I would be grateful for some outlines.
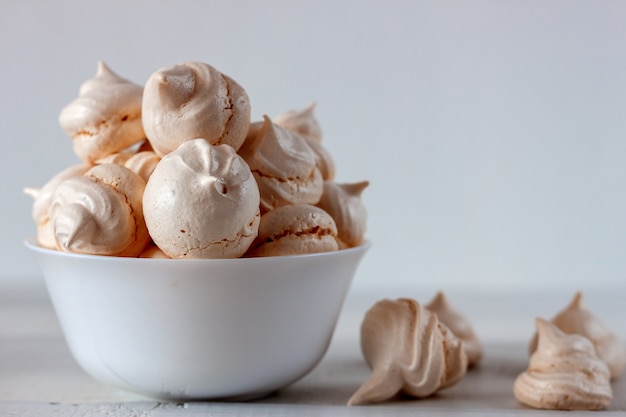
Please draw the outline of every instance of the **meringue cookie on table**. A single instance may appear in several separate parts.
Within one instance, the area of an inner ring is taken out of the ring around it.
[[[203,139],[195,139],[184,143],[176,150],[163,157],[154,170],[147,183],[143,198],[143,206],[146,223],[153,241],[170,258],[235,258],[243,255],[257,235],[260,219],[259,192],[255,179],[245,161],[228,145],[215,146]]]
[[[249,128],[251,107],[247,93],[236,81],[209,65],[201,62],[185,62],[180,64],[159,69],[149,77],[144,88],[142,121],[147,137],[156,153],[161,156],[175,150],[184,142],[202,137],[212,145],[228,144],[237,151],[245,139]]]
[[[538,333],[538,346],[535,352],[531,355],[528,369],[517,377],[514,384],[514,395],[521,403],[534,408],[568,410],[596,410],[606,408],[612,400],[612,389],[610,383],[610,373],[606,363],[597,356],[592,341],[579,334],[566,334],[553,324],[543,319],[537,319],[535,323]]]
[[[108,163],[94,166],[82,176],[69,178],[58,184],[52,196],[49,210],[50,220],[53,226],[57,249],[77,253],[98,255],[134,257],[143,251],[150,240],[143,216],[142,199],[145,183],[139,176],[121,165]]]
[[[337,227],[331,216],[320,208],[311,205],[297,204],[276,208],[264,214],[261,218],[258,235],[245,257],[278,256],[325,252],[338,250],[337,237]]]
[[[367,211],[361,199],[361,195],[364,189],[369,185],[369,181],[364,181],[357,183],[337,183],[333,181],[325,181],[323,185],[323,192],[320,200],[316,205],[324,210],[331,215],[337,224],[338,234],[338,241],[340,248],[346,248],[358,246],[363,243],[366,230],[367,220]]]
[[[414,300],[402,298],[394,301],[386,299],[378,302],[367,311],[361,326],[361,348],[366,361],[372,370],[372,374],[348,401],[348,405],[358,405],[385,401],[400,393],[419,398],[425,397],[459,382],[466,373],[467,367],[467,358],[461,341],[431,312]]]
[[[468,361],[468,366],[473,366],[477,364],[482,357],[483,348],[481,343],[468,320],[452,307],[448,299],[443,292],[438,292],[434,297],[425,307],[430,311],[436,314],[441,322],[447,326],[463,343],[464,349],[466,353]]]
[[[315,155],[304,138],[273,123],[268,116],[264,116],[262,125],[254,125],[247,137],[239,152],[250,167],[258,184],[261,198],[261,211],[264,213],[281,206],[293,204],[315,204],[320,200],[323,190],[323,180],[316,163]]]
[[[65,169],[51,178],[42,188],[25,188],[24,192],[32,196],[34,200],[32,212],[32,216],[37,226],[37,241],[40,246],[50,249],[56,249],[57,246],[52,223],[50,221],[49,212],[52,196],[57,186],[63,181],[68,178],[81,176],[92,167],[90,164],[75,165]]]
[[[591,340],[594,345],[599,357],[606,362],[609,368],[612,380],[618,377],[623,373],[626,363],[626,345],[582,304],[582,292],[577,292],[568,306],[567,306],[554,317],[551,322],[564,332],[570,334],[579,334],[584,336]],[[531,353],[535,351],[537,344],[537,336],[535,333],[529,347]]]
[[[64,108],[59,117],[59,122],[64,131],[72,138],[75,153],[85,162],[92,163],[97,159],[121,150],[144,139],[145,135],[141,119],[143,88],[119,76],[108,68],[104,62],[100,61],[98,65],[97,73],[95,77],[83,83],[79,91],[79,96]]]

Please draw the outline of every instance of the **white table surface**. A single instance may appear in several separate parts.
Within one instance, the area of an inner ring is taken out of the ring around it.
[[[527,343],[533,331],[533,321],[536,316],[549,318],[568,303],[573,293],[567,292],[489,294],[469,292],[446,292],[453,305],[470,319],[485,345],[484,357],[480,366],[470,371],[460,383],[429,398],[417,400],[401,399],[377,405],[349,407],[344,404],[370,373],[360,354],[358,330],[363,314],[376,301],[382,298],[411,297],[426,303],[434,293],[391,290],[369,292],[352,290],[349,295],[327,354],[318,366],[306,377],[273,395],[255,401],[238,403],[194,402],[181,403],[157,401],[100,384],[82,372],[69,353],[55,315],[43,286],[0,287],[0,416],[194,416],[208,415],[223,416],[253,415],[274,416],[297,415],[334,416],[375,415],[397,416],[402,415],[530,415],[539,416],[566,413],[570,416],[587,413],[532,410],[519,405],[512,394],[513,379],[527,367]],[[584,304],[622,338],[626,339],[626,305],[622,304],[624,289],[585,292]],[[626,375],[613,383],[614,399],[610,407],[600,415],[626,415]]]

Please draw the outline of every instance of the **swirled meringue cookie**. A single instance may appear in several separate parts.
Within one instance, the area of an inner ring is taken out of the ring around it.
[[[203,139],[195,139],[184,143],[175,151],[169,153],[161,159],[148,180],[143,199],[144,214],[151,237],[159,248],[170,258],[235,258],[243,255],[257,235],[260,220],[258,187],[253,176],[244,160],[228,145],[215,146]]]
[[[286,129],[294,132],[310,141],[320,143],[322,140],[322,132],[320,124],[314,115],[314,110],[317,103],[313,102],[303,110],[290,110],[279,115],[273,118],[274,123]]]
[[[313,113],[315,103],[311,103],[308,107],[300,111],[292,110],[279,115],[273,119],[274,123],[284,128],[297,134],[305,139],[315,155],[316,160],[316,164],[321,173],[324,180],[334,180],[336,171],[334,160],[329,152],[321,145],[322,137],[321,128]]]
[[[81,176],[92,167],[88,164],[81,164],[67,168],[54,176],[41,188],[28,188],[24,189],[25,193],[31,195],[34,199],[32,215],[37,227],[37,241],[40,246],[50,249],[56,249],[57,246],[53,228],[50,221],[49,212],[52,196],[57,186],[63,181],[68,178]]]
[[[538,348],[530,358],[528,369],[518,376],[514,384],[514,396],[522,403],[533,408],[571,410],[596,410],[606,408],[612,400],[612,389],[610,383],[610,373],[606,363],[597,356],[592,342],[584,336],[577,334],[566,334],[553,324],[541,319],[536,319],[536,326],[538,333]]]
[[[250,103],[247,93],[236,81],[207,64],[199,62],[186,62],[178,65],[161,68],[150,76],[145,86],[143,98],[143,124],[147,137],[157,154],[162,156],[176,149],[184,142],[198,138],[203,138],[213,145],[227,144],[237,150],[245,140],[250,122]]]
[[[355,393],[348,402],[348,406],[385,401],[400,393],[419,398],[426,397],[461,380],[467,369],[467,358],[461,341],[432,313],[412,299],[381,300],[367,311],[361,326],[361,348],[366,361],[372,370],[371,376]]]
[[[259,187],[261,199],[261,211],[264,213],[281,206],[295,204],[315,204],[320,200],[323,190],[323,180],[320,172],[316,165],[315,155],[302,137],[273,123],[268,116],[264,116],[263,124],[253,128],[240,149],[239,153],[249,165],[255,177]]]
[[[82,176],[69,178],[58,184],[52,196],[49,212],[58,250],[86,254],[135,257],[144,250],[150,239],[143,217],[142,198],[145,183],[139,176],[128,169],[117,164],[103,164],[94,166]]]
[[[551,322],[564,332],[570,334],[579,334],[584,336],[591,340],[594,345],[599,357],[606,362],[609,368],[612,379],[619,377],[623,372],[626,365],[626,345],[582,304],[582,292],[577,292],[568,306],[567,306],[554,317]],[[530,350],[531,354],[536,348],[537,344],[537,335],[534,335],[530,345]]]
[[[328,212],[337,224],[339,248],[346,248],[358,246],[363,243],[366,230],[367,218],[367,211],[361,199],[361,195],[364,189],[369,185],[369,181],[364,181],[357,183],[337,183],[333,181],[324,181],[322,196],[317,206]]]
[[[100,61],[98,67],[96,76],[82,84],[79,91],[79,96],[63,109],[59,117],[59,122],[64,131],[73,139],[73,147],[76,154],[84,161],[92,163],[97,159],[121,150],[144,139],[145,135],[141,119],[143,88],[119,76],[108,68],[104,62]]]
[[[245,257],[278,256],[325,252],[338,250],[336,224],[330,215],[321,209],[310,205],[298,204],[279,207],[264,214],[261,218],[258,235]]]
[[[438,292],[434,297],[425,307],[430,311],[436,314],[440,321],[448,327],[463,343],[464,348],[468,361],[468,366],[474,366],[479,362],[482,356],[483,348],[481,343],[468,320],[452,307],[448,299],[443,292]]]

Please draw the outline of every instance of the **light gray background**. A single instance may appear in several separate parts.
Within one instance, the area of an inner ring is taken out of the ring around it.
[[[61,169],[78,162],[57,120],[61,108],[75,97],[81,83],[95,74],[97,60],[104,59],[118,74],[141,84],[158,68],[188,60],[206,61],[237,80],[250,94],[255,119],[318,102],[316,113],[325,133],[324,143],[336,159],[339,181],[372,181],[364,196],[370,214],[368,235],[374,245],[363,263],[353,286],[375,288],[387,286],[458,288],[545,288],[557,286],[583,290],[596,286],[625,286],[626,258],[626,1],[263,1],[46,1],[0,2],[0,116],[2,196],[0,283],[24,283],[42,279],[21,241],[36,232],[30,213],[32,200],[21,192],[25,186],[40,186]]]

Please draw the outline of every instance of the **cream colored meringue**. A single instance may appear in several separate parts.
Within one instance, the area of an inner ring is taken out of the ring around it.
[[[366,361],[372,370],[371,376],[348,401],[348,405],[355,405],[385,401],[400,393],[419,398],[428,396],[461,380],[467,369],[467,358],[463,348],[463,343],[433,314],[414,300],[408,299],[389,300],[385,299],[376,303],[366,314],[361,326],[361,347]]]
[[[171,259],[157,246],[153,244],[149,244],[143,252],[139,254],[138,258],[144,258],[165,259]]]
[[[245,256],[250,257],[277,256],[324,252],[338,250],[336,224],[330,215],[321,209],[310,205],[298,204],[279,207],[264,214],[261,218],[258,235]]]
[[[144,213],[149,232],[157,246],[170,258],[232,258],[242,256],[256,237],[260,220],[259,203],[259,191],[253,175],[244,160],[228,145],[214,146],[202,138],[184,142],[176,151],[168,153],[157,165],[147,183],[143,200]]]
[[[240,149],[239,153],[249,165],[255,177],[259,187],[261,198],[261,211],[264,213],[281,206],[295,204],[317,204],[323,192],[323,180],[320,172],[316,165],[315,155],[304,139],[298,135],[280,127],[272,122],[268,116],[264,116],[263,126],[253,128]]]
[[[42,188],[28,188],[24,189],[25,193],[31,195],[34,199],[32,215],[37,227],[37,239],[40,246],[51,249],[55,249],[57,245],[52,225],[50,221],[49,212],[52,196],[57,186],[63,181],[68,178],[81,176],[92,167],[88,164],[80,164],[65,169],[51,178]]]
[[[308,144],[315,154],[316,162],[324,180],[333,180],[335,177],[335,164],[331,154],[321,145],[322,135],[321,128],[313,113],[315,107],[315,103],[311,103],[308,107],[301,111],[293,110],[283,113],[273,119],[274,123],[305,138]]]
[[[514,395],[521,403],[534,408],[572,410],[594,410],[606,408],[612,400],[612,389],[610,383],[610,373],[606,363],[597,356],[592,342],[584,336],[577,334],[566,334],[553,324],[541,319],[536,319],[536,326],[538,333],[538,348],[530,358],[528,369],[518,376],[514,384]]]
[[[128,169],[117,164],[103,164],[94,166],[82,176],[69,178],[58,184],[51,198],[49,213],[57,245],[57,249],[77,253],[100,255],[134,257],[143,251],[150,240],[143,217],[142,198],[145,183],[139,176]]]
[[[358,246],[363,243],[366,230],[367,220],[367,212],[361,198],[362,191],[369,185],[369,181],[364,181],[357,183],[345,183],[341,184],[333,181],[325,181],[323,185],[323,190],[322,197],[316,205],[330,214],[336,222],[338,231],[338,240],[340,248],[345,248]]]
[[[441,322],[447,326],[463,343],[464,348],[468,361],[468,366],[476,365],[481,359],[483,350],[482,345],[470,323],[466,318],[452,307],[448,299],[443,292],[438,292],[434,297],[425,307],[430,311],[436,314]]]
[[[59,117],[59,122],[64,131],[73,139],[74,152],[84,161],[92,163],[97,159],[119,151],[145,138],[141,117],[143,88],[119,76],[108,68],[104,62],[99,61],[96,76],[81,85],[78,97],[64,108]]]
[[[307,139],[307,143],[311,149],[314,153],[316,161],[316,164],[322,176],[323,180],[334,180],[336,171],[334,160],[328,150],[319,143],[308,140]]]
[[[237,150],[245,140],[250,122],[250,104],[248,96],[244,89],[235,81],[208,64],[197,62],[186,62],[181,64],[162,68],[151,75],[146,84],[143,99],[143,125],[147,136],[156,153],[162,156],[176,149],[184,142],[198,138],[203,138],[213,145],[226,144]]]
[[[584,336],[591,340],[595,347],[599,357],[606,362],[609,368],[612,379],[619,377],[623,372],[626,365],[626,345],[582,304],[582,292],[577,292],[569,305],[557,314],[551,321],[555,325],[564,332],[570,334],[579,334]],[[537,344],[537,335],[534,336],[530,344],[530,350],[531,354],[536,348]]]
[[[279,115],[273,118],[274,123],[301,136],[310,141],[318,143],[322,142],[322,132],[321,127],[314,115],[314,110],[316,106],[316,102],[312,102],[305,108],[301,110],[290,110]]]
[[[147,150],[134,153],[123,152],[114,154],[97,160],[95,164],[115,163],[126,167],[140,176],[146,183],[161,158],[153,151]]]

